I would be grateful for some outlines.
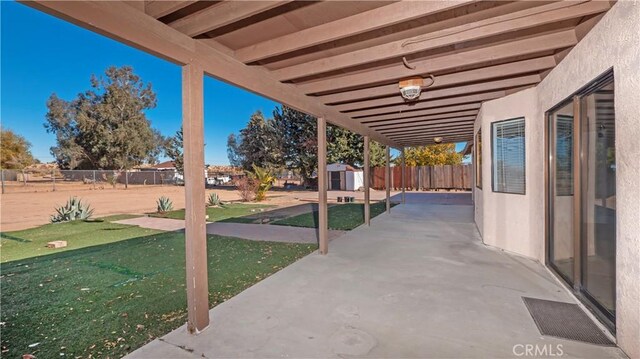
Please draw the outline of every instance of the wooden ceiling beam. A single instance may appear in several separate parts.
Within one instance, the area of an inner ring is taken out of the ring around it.
[[[157,19],[182,9],[198,1],[196,0],[184,0],[174,1],[154,0],[145,2],[145,13]]]
[[[206,8],[172,22],[169,25],[175,29],[191,37],[194,37],[202,34],[222,27],[285,4],[292,0],[285,1],[224,1],[220,3]]]
[[[348,116],[320,103],[314,98],[304,95],[293,84],[283,84],[276,79],[264,68],[245,65],[229,55],[202,42],[183,34],[142,12],[132,11],[130,6],[121,1],[51,1],[40,0],[36,1],[20,1],[26,5],[56,16],[129,45],[148,52],[180,65],[199,63],[207,75],[284,104],[302,112],[318,117],[323,117],[332,123],[362,135],[369,135],[371,139],[386,145],[396,147],[392,141],[354,120]]]
[[[450,133],[442,132],[440,133],[425,134],[418,136],[403,138],[396,140],[400,143],[406,143],[421,142],[426,139],[430,139],[434,137],[461,138],[473,137],[473,132],[466,132]]]
[[[449,128],[470,126],[474,127],[475,117],[460,117],[462,118],[452,119],[456,121],[454,121],[436,124],[433,125],[427,124],[412,126],[403,127],[390,130],[378,131],[381,133],[385,134],[385,136],[392,136],[399,133],[415,133],[421,130],[429,130],[443,128]]]
[[[585,2],[566,1],[547,4],[490,18],[446,28],[408,39],[400,40],[347,53],[336,55],[280,69],[274,71],[276,77],[283,81],[324,73],[350,67],[403,56],[415,53],[506,33],[535,27],[607,11],[611,5],[607,2],[599,1]]]
[[[447,138],[443,137],[442,140],[437,144],[443,144],[456,143],[469,142],[474,138],[465,136],[461,137]],[[404,147],[413,147],[426,146],[436,144],[433,140],[433,138],[427,139],[415,142],[400,143]]]
[[[438,144],[457,143],[463,142],[467,142],[471,141],[474,137],[467,135],[462,134],[458,135],[449,136],[437,135],[433,135],[415,139],[411,140],[407,140],[399,142],[404,147],[411,147],[426,146]],[[434,139],[439,136],[442,140],[436,143]]]
[[[430,88],[424,88],[418,100],[425,100],[462,95],[466,94],[491,91],[492,90],[503,89],[539,83],[542,77],[538,74],[524,76],[486,82],[442,89],[430,90]],[[400,94],[398,89],[397,96],[354,102],[332,106],[340,111],[350,111],[382,106],[401,104],[406,103]]]
[[[403,78],[431,73],[502,59],[506,59],[522,55],[531,54],[574,46],[578,42],[574,28],[517,40],[460,51],[456,51],[410,62],[415,69],[408,69],[401,61],[398,64],[320,80],[297,85],[306,93],[316,93],[340,90],[346,88],[370,85],[376,83],[396,81]]]
[[[382,123],[380,124],[368,124],[369,127],[376,130],[380,130],[392,128],[397,128],[408,125],[414,124],[418,124],[427,122],[431,123],[439,120],[446,121],[447,119],[464,117],[469,116],[477,116],[479,110],[471,110],[467,111],[463,111],[445,114],[434,115],[430,116],[426,116],[415,118],[405,119]]]
[[[384,107],[364,110],[351,112],[348,113],[352,118],[374,116],[386,114],[392,114],[396,115],[404,113],[406,111],[419,110],[456,105],[481,102],[494,99],[505,96],[505,91],[501,90],[491,92],[462,96],[442,99],[423,101],[408,104]]]
[[[459,84],[512,76],[544,70],[553,68],[557,63],[553,56],[548,56],[497,65],[485,67],[438,76],[434,84],[431,88],[434,89]],[[377,97],[381,97],[400,93],[397,82],[396,84],[385,85],[319,96],[318,97],[323,103],[328,104],[352,101]]]
[[[418,137],[444,133],[451,134],[456,134],[472,132],[473,127],[463,126],[459,127],[449,127],[437,129],[432,129],[413,132],[409,132],[399,133],[392,136],[396,141],[405,139],[410,138],[414,138]]]
[[[468,104],[459,105],[435,108],[431,109],[408,112],[404,112],[399,114],[393,114],[369,117],[367,119],[360,122],[369,126],[374,127],[374,125],[379,123],[382,124],[399,120],[421,118],[424,116],[439,114],[443,117],[460,111],[473,110],[479,110],[481,103],[472,103]]]
[[[433,139],[436,137],[442,137],[443,139],[442,143],[459,142],[463,142],[474,139],[472,133],[467,134],[461,133],[459,134],[452,134],[448,135],[444,134],[434,134],[417,137],[412,139],[410,138],[399,140],[398,139],[398,143],[415,145],[434,144]]]
[[[446,143],[450,141],[460,142],[464,142],[468,138],[472,137],[471,134],[460,133],[456,134],[448,134],[438,133],[436,134],[432,134],[418,137],[411,139],[410,138],[404,139],[399,139],[397,143],[404,143],[419,144],[423,143],[427,141],[433,141],[431,144],[435,143],[434,139],[437,137],[441,137],[443,140],[447,137],[448,141],[442,141],[442,143]]]
[[[448,1],[422,1],[418,2],[408,1],[402,1],[323,24],[248,46],[237,50],[235,55],[241,62],[249,63],[324,43],[382,28],[453,8],[470,3],[473,0],[452,0]]]

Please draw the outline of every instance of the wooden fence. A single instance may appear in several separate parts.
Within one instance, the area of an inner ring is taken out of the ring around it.
[[[435,190],[439,189],[454,190],[470,190],[472,185],[471,170],[471,165],[467,164],[459,165],[422,166],[414,167],[406,167],[405,180],[407,190]],[[385,189],[385,167],[374,167],[371,173],[371,187],[375,189]],[[401,186],[401,175],[402,169],[399,165],[391,168],[391,187],[398,190]]]

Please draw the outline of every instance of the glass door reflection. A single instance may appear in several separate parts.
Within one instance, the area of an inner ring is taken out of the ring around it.
[[[549,164],[550,182],[549,192],[550,216],[549,220],[550,230],[550,237],[549,260],[553,266],[569,283],[573,283],[574,273],[574,204],[573,173],[574,169],[573,162],[573,145],[574,141],[573,126],[573,102],[569,102],[564,106],[551,113],[548,120],[550,132],[549,137],[550,160]]]
[[[592,93],[581,98],[582,143],[581,192],[582,213],[581,217],[582,269],[582,292],[597,304],[607,317],[612,321],[615,316],[615,264],[616,242],[616,197],[615,120],[613,82],[604,85]]]

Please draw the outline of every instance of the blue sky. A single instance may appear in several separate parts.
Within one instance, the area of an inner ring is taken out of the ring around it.
[[[1,25],[1,87],[0,118],[3,127],[9,128],[26,137],[31,142],[33,155],[45,163],[54,160],[48,149],[55,144],[55,136],[46,132],[43,125],[46,112],[46,100],[54,92],[61,98],[69,100],[90,87],[89,79],[92,74],[103,74],[105,69],[110,66],[130,65],[145,82],[151,82],[157,97],[157,107],[146,113],[153,127],[158,129],[165,135],[172,135],[179,129],[181,121],[181,70],[179,66],[28,7],[11,1],[0,1]],[[205,162],[211,164],[228,164],[226,152],[226,139],[228,135],[243,128],[252,113],[259,109],[269,117],[277,103],[206,76],[204,84],[205,90]]]

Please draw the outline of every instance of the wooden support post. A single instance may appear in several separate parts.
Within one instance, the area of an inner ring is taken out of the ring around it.
[[[319,250],[320,254],[327,254],[328,250],[328,218],[327,195],[327,174],[326,151],[326,120],[320,116],[317,120],[317,131],[318,153],[318,169],[317,173],[318,179],[318,219]]]
[[[52,178],[52,182],[53,186],[52,190],[55,191],[56,191],[55,174],[55,170],[52,170],[51,174]]]
[[[183,136],[185,196],[185,211],[186,271],[188,315],[187,329],[189,333],[195,334],[205,329],[209,324],[207,253],[205,217],[205,183],[203,178],[204,160],[203,88],[203,68],[198,64],[192,63],[183,66],[182,70],[183,122]]]
[[[363,171],[364,193],[364,220],[367,225],[370,225],[371,218],[370,213],[370,149],[369,136],[364,136],[364,166]]]
[[[390,147],[386,145],[386,162],[385,177],[386,199],[386,210],[389,214],[391,209],[390,194],[391,187],[390,154]]]
[[[405,194],[406,182],[405,177],[406,175],[405,150],[404,146],[401,149],[401,185],[402,189],[401,196],[401,203],[405,205]]]

